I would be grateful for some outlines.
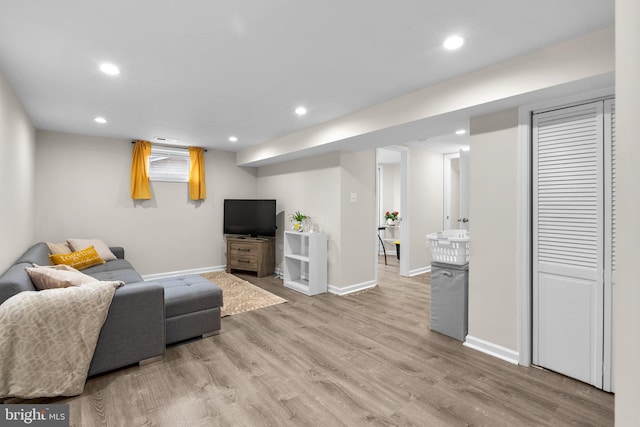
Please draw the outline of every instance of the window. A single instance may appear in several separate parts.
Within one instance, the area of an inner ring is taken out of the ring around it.
[[[189,182],[190,155],[188,149],[158,146],[153,145],[149,159],[149,180],[154,181],[181,182]]]

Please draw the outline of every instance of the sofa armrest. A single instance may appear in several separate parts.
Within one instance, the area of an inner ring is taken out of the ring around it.
[[[101,330],[88,374],[93,375],[137,363],[142,360],[163,355],[165,350],[164,289],[160,286],[150,283],[138,282],[126,285],[116,290],[105,322]]]
[[[24,291],[35,291],[36,289],[31,280],[26,272],[25,268],[33,266],[29,263],[17,263],[9,267],[9,269],[0,275],[0,304],[4,303],[4,301],[17,294]]]
[[[109,248],[114,255],[119,259],[125,259],[125,257],[124,248],[119,246],[112,246],[114,247],[109,247]]]

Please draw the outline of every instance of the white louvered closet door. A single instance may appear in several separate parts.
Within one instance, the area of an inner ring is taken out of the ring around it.
[[[592,103],[535,114],[533,119],[533,360],[535,364],[602,388],[603,382],[604,324],[605,197],[604,136],[604,102]]]

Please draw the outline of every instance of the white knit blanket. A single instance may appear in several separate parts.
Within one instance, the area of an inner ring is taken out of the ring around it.
[[[0,305],[0,397],[18,397],[27,398],[77,395],[82,393],[99,334],[106,317],[116,289],[121,286],[123,282],[95,282],[76,287],[22,292],[8,299]]]

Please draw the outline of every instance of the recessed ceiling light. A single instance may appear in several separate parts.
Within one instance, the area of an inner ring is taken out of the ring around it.
[[[94,120],[94,122],[101,124],[103,124],[107,123],[107,120],[103,117],[95,117]]]
[[[443,45],[447,50],[453,50],[458,49],[464,45],[465,41],[463,37],[456,35],[448,37],[444,42]]]
[[[307,109],[305,107],[301,106],[295,109],[295,113],[300,116],[302,116],[306,114],[307,113]]]
[[[120,74],[120,70],[116,65],[109,63],[102,63],[100,66],[100,70],[105,74],[114,76]]]
[[[238,138],[235,136],[230,136],[228,139],[229,141],[234,143],[238,141]]]
[[[467,132],[466,131],[465,129],[460,129],[455,132],[457,136],[458,135],[463,135]]]

